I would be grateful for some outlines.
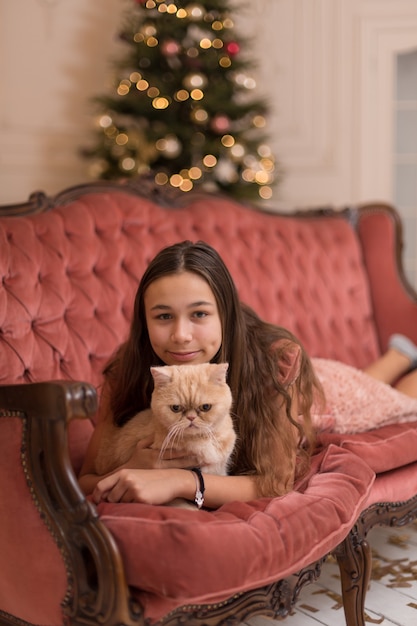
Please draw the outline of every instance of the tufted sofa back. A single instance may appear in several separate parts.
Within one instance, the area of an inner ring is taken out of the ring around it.
[[[59,200],[49,210],[30,215],[0,217],[0,383],[69,378],[98,383],[102,368],[113,351],[126,337],[137,284],[148,262],[163,246],[186,239],[207,241],[220,252],[235,279],[241,298],[267,320],[287,327],[301,339],[312,355],[337,358],[362,367],[379,353],[367,275],[357,234],[344,213],[321,215],[311,212],[301,217],[260,212],[223,198],[208,196],[195,197],[184,208],[166,208],[129,190],[109,185],[108,189],[88,187]]]

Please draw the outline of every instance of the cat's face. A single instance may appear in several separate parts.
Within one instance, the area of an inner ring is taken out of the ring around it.
[[[151,405],[153,417],[169,430],[174,429],[177,435],[181,437],[195,437],[210,436],[223,417],[230,414],[232,399],[230,389],[226,382],[227,364],[208,364],[154,367],[151,370],[155,385]]]

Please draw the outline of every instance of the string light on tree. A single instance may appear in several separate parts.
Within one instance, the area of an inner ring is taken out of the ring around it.
[[[126,55],[117,61],[113,92],[96,98],[99,111],[95,134],[90,147],[83,149],[83,154],[92,161],[92,175],[106,179],[133,177],[145,173],[152,175],[159,186],[170,185],[186,193],[196,187],[225,192],[235,197],[256,200],[269,199],[278,177],[275,159],[267,143],[266,128],[267,107],[264,101],[256,96],[253,64],[245,58],[245,41],[236,34],[229,0],[131,0],[119,36],[126,45]]]

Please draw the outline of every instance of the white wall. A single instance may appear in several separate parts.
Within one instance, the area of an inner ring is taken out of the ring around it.
[[[53,193],[68,185],[83,182],[88,179],[86,163],[78,155],[79,147],[85,144],[86,136],[93,123],[90,97],[104,91],[109,65],[109,57],[116,45],[115,40],[123,4],[123,0],[0,0],[0,203],[22,201],[37,188]]]
[[[253,53],[259,64],[257,79],[260,91],[270,99],[272,113],[269,123],[273,148],[285,171],[285,178],[273,202],[276,208],[334,203],[340,204],[377,199],[393,200],[392,156],[393,148],[392,101],[393,79],[393,52],[417,45],[417,0],[257,0],[253,2],[242,1],[242,9],[237,12],[236,21],[241,32],[248,32],[253,38]],[[83,145],[94,122],[90,98],[106,89],[109,61],[118,48],[116,38],[125,0],[0,0],[0,203],[23,200],[32,190],[42,188],[51,194],[68,185],[88,180],[88,165],[76,152]]]

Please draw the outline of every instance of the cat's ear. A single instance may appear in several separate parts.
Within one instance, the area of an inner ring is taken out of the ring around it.
[[[211,368],[211,373],[210,378],[213,382],[222,383],[226,382],[226,376],[229,365],[228,363],[221,363],[219,364],[210,364]]]
[[[287,339],[281,339],[273,344],[272,348],[276,354],[278,369],[278,380],[284,387],[288,387],[296,381],[300,373],[302,352],[300,346],[292,341]]]
[[[168,366],[163,366],[157,367],[155,366],[150,368],[151,373],[154,381],[155,386],[162,386],[168,384],[172,379],[172,372]]]

